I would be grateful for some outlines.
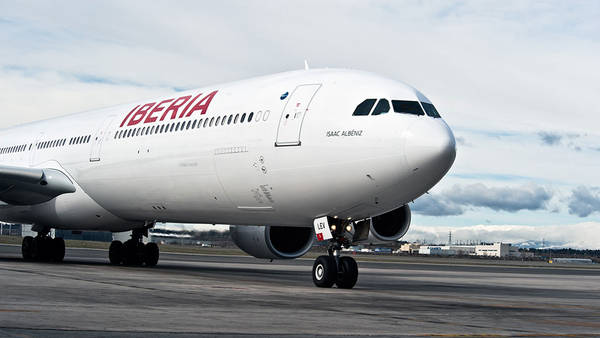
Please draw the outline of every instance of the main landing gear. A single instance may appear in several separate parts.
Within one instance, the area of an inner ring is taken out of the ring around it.
[[[124,243],[120,241],[113,241],[110,246],[109,251],[109,259],[111,264],[116,265],[120,265],[120,264],[132,266],[137,265],[156,266],[159,259],[159,248],[157,244],[152,242],[144,244],[142,240],[142,236],[147,236],[147,229],[140,229],[132,231],[132,238]]]
[[[28,236],[24,237],[22,243],[22,256],[25,260],[34,261],[41,261],[62,262],[65,255],[65,243],[63,238],[53,238],[48,235],[49,231],[45,231],[43,232],[38,232],[37,237]]]
[[[351,257],[340,257],[340,251],[346,240],[343,236],[335,236],[330,242],[328,249],[329,256],[319,256],[315,261],[313,268],[313,282],[318,287],[329,288],[336,284],[338,288],[345,289],[352,289],[356,284],[358,277],[358,267],[356,261]]]

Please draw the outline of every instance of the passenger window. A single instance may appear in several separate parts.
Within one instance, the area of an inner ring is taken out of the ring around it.
[[[239,118],[239,114],[236,114],[234,120],[234,124],[236,124],[238,122]]]
[[[415,101],[392,100],[392,104],[393,108],[396,113],[403,113],[417,115],[425,115],[419,103]]]
[[[194,129],[195,128],[198,121],[196,120],[194,120],[191,128]]]
[[[440,114],[438,112],[432,103],[421,102],[422,105],[425,110],[427,115],[436,118],[441,118]]]
[[[255,113],[251,112],[248,117],[248,122],[251,122],[254,114]]]
[[[357,106],[353,114],[353,116],[362,116],[369,115],[370,112],[376,101],[376,99],[366,99],[361,103]]]
[[[376,106],[375,107],[371,115],[378,115],[388,113],[390,109],[389,101],[386,99],[380,99]]]
[[[246,117],[246,113],[243,113],[242,117],[241,118],[240,123],[243,123],[244,122]]]
[[[198,126],[198,128],[202,127],[202,123],[203,119],[199,119]]]
[[[203,127],[206,128],[208,124],[209,120],[207,117],[204,121]]]
[[[227,116],[223,116],[221,122],[221,126],[224,126],[226,122],[227,118]]]
[[[213,116],[210,120],[209,125],[211,128],[213,126],[214,122],[214,118]]]
[[[186,126],[186,130],[188,130],[190,128],[191,124],[192,121],[188,121],[188,122]]]
[[[217,126],[221,123],[220,122],[221,117],[219,117],[221,116],[217,117],[215,124],[215,126]]]
[[[233,117],[233,115],[230,115],[228,119],[228,122],[226,123],[231,124]]]

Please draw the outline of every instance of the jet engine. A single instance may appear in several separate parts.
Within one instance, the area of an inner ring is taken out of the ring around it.
[[[276,259],[291,259],[300,257],[308,252],[312,246],[315,236],[312,228],[298,227],[257,226],[256,226],[230,226],[230,233],[233,240],[236,245],[245,252],[257,258]]]
[[[381,215],[371,218],[369,240],[388,242],[396,241],[404,236],[408,230],[411,222],[411,212],[408,205],[405,205],[399,208]]]

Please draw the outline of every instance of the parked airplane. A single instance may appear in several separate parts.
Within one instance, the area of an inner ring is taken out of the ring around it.
[[[396,241],[408,231],[411,218],[409,203],[429,190],[447,173],[455,158],[455,142],[452,132],[426,97],[410,86],[365,72],[323,69],[288,72],[172,94],[164,97],[32,123],[0,131],[0,217],[2,221],[32,224],[38,236],[23,238],[22,251],[24,259],[63,261],[65,251],[64,240],[48,236],[52,228],[76,230],[132,231],[132,238],[124,243],[113,241],[108,252],[111,264],[155,266],[159,258],[159,247],[153,243],[144,244],[142,240],[156,222],[231,224],[232,239],[241,249],[257,258],[288,259],[301,257],[311,248],[315,239],[328,241],[329,255],[318,257],[313,267],[313,282],[320,287],[352,288],[358,279],[357,263],[351,257],[340,257],[340,248],[366,241]]]

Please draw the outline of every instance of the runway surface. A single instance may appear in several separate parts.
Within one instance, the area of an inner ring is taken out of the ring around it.
[[[0,336],[16,337],[29,336],[61,337],[65,335],[88,337],[132,336],[136,337],[167,336],[183,337],[200,335],[225,337],[254,335],[313,336],[350,335],[364,336],[479,335],[521,336],[600,335],[600,269],[541,267],[521,267],[359,262],[360,277],[354,290],[320,289],[313,286],[311,278],[312,260],[279,261],[269,262],[248,257],[171,254],[163,254],[156,268],[110,266],[103,250],[68,249],[64,264],[23,262],[20,257],[20,246],[0,245]]]

